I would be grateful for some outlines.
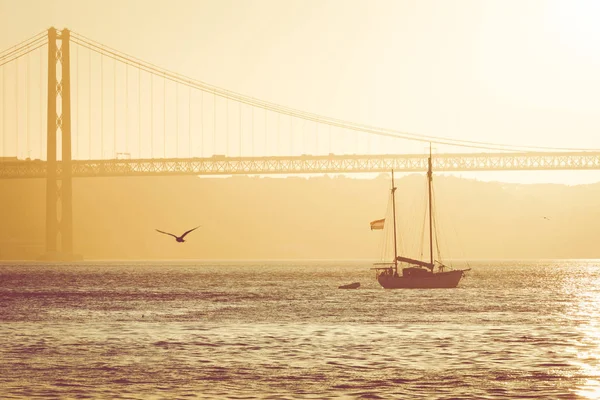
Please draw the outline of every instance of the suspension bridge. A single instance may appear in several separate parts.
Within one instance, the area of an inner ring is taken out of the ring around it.
[[[439,153],[434,157],[434,169],[440,171],[491,170],[531,170],[600,169],[600,152],[577,149],[556,149],[540,147],[520,147],[419,135],[336,119],[287,107],[230,91],[167,70],[111,48],[70,30],[50,28],[0,53],[0,179],[46,178],[46,250],[48,259],[70,259],[73,253],[72,220],[72,178],[81,177],[116,176],[274,174],[384,172],[394,169],[400,171],[424,171],[426,167],[425,142],[452,148],[463,148],[463,152]]]

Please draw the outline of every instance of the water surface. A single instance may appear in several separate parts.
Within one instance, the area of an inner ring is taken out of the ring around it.
[[[600,261],[471,262],[472,269],[456,289],[381,290],[367,262],[175,263],[83,263],[78,265],[0,264],[0,398],[366,398],[481,399],[552,398],[559,399],[600,398]],[[338,290],[337,286],[357,281],[362,283],[358,290]]]

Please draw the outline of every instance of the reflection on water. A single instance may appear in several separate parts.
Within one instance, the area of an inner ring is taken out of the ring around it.
[[[571,291],[577,300],[577,307],[574,311],[571,317],[580,335],[580,339],[574,347],[575,359],[572,363],[580,369],[581,373],[585,378],[576,393],[584,398],[595,399],[600,399],[600,319],[600,275],[597,268],[588,267],[586,270],[586,279],[572,281],[573,287]]]
[[[593,261],[563,261],[559,262],[512,262],[476,264],[457,289],[421,290],[381,290],[366,262],[208,265],[196,264],[154,264],[0,265],[0,398],[94,397],[109,398],[189,397],[216,398],[523,398],[600,398],[600,263]],[[362,282],[359,290],[337,290],[339,284]]]

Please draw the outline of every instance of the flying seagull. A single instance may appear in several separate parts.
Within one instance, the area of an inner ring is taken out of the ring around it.
[[[180,236],[179,237],[173,234],[156,229],[156,231],[167,235],[173,236],[177,242],[181,243],[185,242],[184,237],[191,232],[200,227],[201,226],[198,226],[194,228],[187,231]]]

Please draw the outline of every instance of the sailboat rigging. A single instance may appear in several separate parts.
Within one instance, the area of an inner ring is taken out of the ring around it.
[[[391,289],[398,288],[452,288],[456,287],[466,271],[471,269],[445,271],[446,266],[438,261],[438,270],[435,272],[435,261],[433,255],[433,227],[432,204],[432,158],[430,145],[427,176],[428,188],[429,245],[429,262],[398,255],[397,244],[396,209],[395,195],[396,189],[394,182],[394,173],[392,169],[392,185],[391,189],[392,207],[394,257],[392,263],[376,263],[374,267],[378,281],[383,288]],[[383,229],[385,219],[371,222],[371,229]],[[401,270],[401,276],[398,272],[398,262],[409,265]]]

